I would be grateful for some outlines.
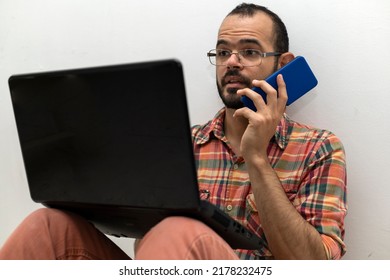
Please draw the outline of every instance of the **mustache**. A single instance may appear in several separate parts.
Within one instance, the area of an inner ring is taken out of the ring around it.
[[[232,76],[238,77],[241,81],[250,87],[252,85],[252,81],[248,78],[242,75],[238,69],[231,69],[227,71],[221,80],[221,85],[224,86],[227,84],[227,77]]]

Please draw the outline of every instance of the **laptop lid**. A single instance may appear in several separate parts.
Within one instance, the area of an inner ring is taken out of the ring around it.
[[[78,203],[156,208],[196,208],[199,202],[198,197],[197,180],[192,153],[192,146],[189,133],[190,129],[181,63],[174,60],[159,61],[82,69],[10,76],[9,83],[18,132],[31,196],[34,201],[48,205]],[[128,185],[137,187],[137,195]],[[154,156],[145,158],[145,154]]]

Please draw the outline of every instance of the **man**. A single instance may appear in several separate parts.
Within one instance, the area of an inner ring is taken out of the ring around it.
[[[260,255],[264,256],[273,256],[277,258],[339,258],[345,248],[342,242],[343,222],[345,211],[345,179],[344,154],[339,140],[328,132],[310,129],[293,122],[283,115],[287,97],[283,77],[278,76],[278,93],[262,80],[294,58],[293,54],[288,51],[288,38],[284,25],[276,15],[262,8],[251,5],[242,5],[225,18],[219,30],[216,55],[214,62],[217,66],[217,83],[220,95],[226,107],[209,126],[214,128],[214,136],[226,142],[226,152],[234,164],[242,164],[241,171],[229,176],[242,179],[235,187],[231,179],[224,191],[244,193],[235,197],[235,217],[252,229],[264,235],[269,245]],[[257,113],[243,107],[240,99],[242,95],[248,96],[256,105]],[[250,89],[253,86],[261,87],[267,94],[267,102]],[[196,136],[212,132],[212,128],[205,127],[195,132],[195,143],[200,143]],[[253,51],[270,55],[262,58],[253,59]],[[228,203],[228,198],[222,202],[219,196],[211,201],[217,204]],[[209,148],[195,145],[195,151],[204,152]],[[218,187],[212,186],[214,193],[224,193]],[[249,177],[248,185],[242,184],[248,171]],[[200,167],[199,176],[202,183],[203,169]],[[247,197],[243,189],[244,185],[249,188]],[[201,152],[198,157],[202,160]]]
[[[288,95],[282,75],[277,77],[278,91],[264,81],[267,76],[293,59],[294,55],[288,51],[288,36],[284,25],[277,15],[263,7],[251,4],[240,4],[224,20],[219,30],[216,49],[209,52],[210,62],[216,65],[217,87],[225,106],[208,124],[193,127],[193,141],[201,194],[237,220],[263,238],[267,245],[257,250],[233,250],[215,233],[201,222],[183,217],[167,218],[148,232],[142,240],[137,242],[135,258],[140,259],[339,259],[345,253],[344,234],[344,218],[346,214],[346,173],[343,147],[337,137],[328,131],[308,127],[292,121],[284,114]],[[52,209],[41,209],[29,216],[15,231],[0,251],[0,259],[36,258],[51,259],[123,259],[130,258],[90,224],[76,215]],[[257,108],[256,112],[244,107],[241,101],[243,95],[249,97]],[[253,86],[261,87],[267,94],[266,103],[259,94],[251,90]]]

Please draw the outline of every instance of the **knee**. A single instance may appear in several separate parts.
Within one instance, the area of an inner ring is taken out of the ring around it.
[[[180,259],[185,258],[186,253],[185,252],[204,230],[208,230],[204,224],[194,219],[183,217],[174,216],[166,218],[153,227],[142,239],[136,249],[136,259],[148,259],[152,258],[161,259]]]
[[[45,219],[50,218],[58,211],[57,209],[49,208],[40,208],[34,211],[28,216],[27,215],[27,219],[34,219],[32,220],[41,219]]]
[[[62,220],[67,216],[63,214],[62,215],[62,211],[57,209],[51,208],[41,208],[36,210],[26,217],[25,222],[34,223],[39,223],[49,221],[53,221]]]
[[[136,259],[210,259],[237,258],[233,251],[225,241],[206,225],[198,220],[185,217],[169,217],[160,222],[147,233],[140,243],[136,255]]]
[[[77,217],[70,213],[58,209],[50,208],[40,208],[31,213],[22,223],[22,226],[28,227],[32,230],[36,229],[41,230],[42,228],[65,227],[69,226],[71,224],[75,223]]]
[[[59,224],[64,222],[63,219],[57,217],[58,210],[47,208],[41,208],[36,210],[30,214],[20,223],[11,236],[15,236],[19,239],[24,239],[28,240],[31,239],[31,236],[40,236],[43,230],[49,228],[55,224]]]
[[[32,227],[39,227],[40,225],[41,224],[51,220],[56,220],[52,217],[54,217],[55,213],[57,210],[49,208],[41,208],[36,210],[27,216],[22,223],[22,225],[29,225]]]
[[[170,216],[172,217],[168,217],[163,220],[158,224],[155,226],[164,229],[173,229],[176,231],[184,230],[188,228],[189,227],[199,226],[203,226],[203,224],[197,220],[191,218],[179,216]]]
[[[153,228],[153,232],[155,230],[160,235],[168,237],[173,240],[181,239],[185,238],[189,236],[193,237],[205,234],[215,234],[213,230],[203,223],[198,220],[186,217],[178,216],[172,216],[165,219],[158,224]]]

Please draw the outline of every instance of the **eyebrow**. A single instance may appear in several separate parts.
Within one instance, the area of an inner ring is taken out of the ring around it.
[[[256,39],[249,38],[245,38],[238,41],[240,42],[238,43],[243,44],[254,44],[260,47],[262,47],[262,46],[261,42]],[[217,41],[217,46],[222,45],[228,45],[230,44],[227,40],[221,39]]]

